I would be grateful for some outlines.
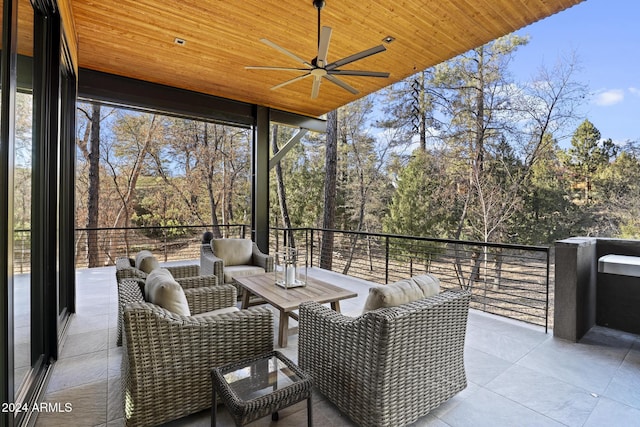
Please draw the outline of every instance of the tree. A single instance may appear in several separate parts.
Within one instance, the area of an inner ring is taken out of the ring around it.
[[[598,173],[597,180],[599,191],[599,211],[603,212],[603,216],[607,218],[607,224],[611,229],[611,236],[629,239],[636,239],[640,237],[640,157],[634,155],[630,142],[621,148],[618,156]]]
[[[453,238],[460,238],[469,233],[471,238],[486,241],[492,236],[481,230],[497,230],[496,224],[489,224],[487,204],[481,207],[485,184],[492,186],[491,180],[485,180],[485,158],[490,144],[500,144],[513,133],[513,125],[506,112],[511,106],[511,83],[507,78],[507,66],[516,49],[527,42],[526,38],[513,35],[509,35],[477,48],[435,67],[431,83],[439,112],[444,118],[442,123],[448,123],[443,127],[442,137],[446,142],[451,160],[450,173],[459,173],[459,187],[467,190],[458,195],[463,206]],[[491,214],[493,218],[502,218],[498,215]],[[473,224],[479,220],[485,224]]]
[[[443,165],[438,163],[436,157],[432,154],[419,148],[414,151],[410,161],[405,168],[401,170],[397,180],[396,189],[389,206],[389,210],[383,221],[383,229],[384,233],[424,237],[448,237],[457,217],[456,207],[451,202],[451,192],[455,187],[446,175]],[[431,257],[441,251],[441,245],[430,242],[420,242],[408,250],[403,246],[396,247],[394,252],[413,254],[417,252],[425,254],[424,260],[428,270]]]
[[[566,167],[560,159],[559,155],[561,151],[556,140],[546,133],[544,147],[531,167],[527,183],[523,188],[523,202],[522,207],[513,218],[509,227],[509,232],[517,239],[519,243],[536,245],[549,243],[580,232],[576,225],[580,223],[580,212],[571,202],[570,191],[571,183]]]
[[[377,138],[369,132],[375,95],[363,98],[339,109],[338,124],[338,133],[341,143],[340,147],[343,159],[343,168],[340,188],[345,200],[343,224],[343,228],[355,231],[380,231],[380,218],[386,209],[380,201],[385,200],[388,187],[384,185],[383,169],[387,161],[388,155],[396,148],[397,142],[388,132]],[[360,235],[356,233],[350,236],[348,255],[342,272],[347,275]],[[371,254],[371,239],[366,239],[367,249]],[[392,137],[384,141],[384,135]]]
[[[291,229],[292,225],[287,204],[286,191],[283,174],[283,169],[280,161],[279,160],[275,166],[276,182],[277,193],[281,217],[284,228]],[[277,124],[272,127],[272,152],[274,156],[279,152],[278,141],[280,136],[279,127]],[[289,247],[296,247],[294,232],[289,232],[287,241]]]
[[[568,152],[569,157],[568,162],[571,169],[573,170],[577,180],[582,183],[584,196],[583,200],[585,204],[589,204],[592,197],[592,182],[595,175],[598,170],[608,164],[610,159],[615,156],[616,149],[611,139],[606,140],[602,140],[600,132],[589,120],[585,119],[578,127],[574,133],[571,142],[571,147]]]
[[[325,166],[324,207],[323,221],[322,228],[325,229],[322,239],[320,261],[320,267],[326,269],[331,270],[332,266],[334,239],[334,234],[331,230],[335,229],[336,210],[337,168],[338,136],[338,113],[336,109],[327,114],[327,126],[326,143]]]

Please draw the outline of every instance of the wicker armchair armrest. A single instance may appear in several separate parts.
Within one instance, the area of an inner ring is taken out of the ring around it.
[[[253,243],[252,256],[252,260],[254,265],[262,267],[266,272],[272,272],[274,269],[274,256],[266,254],[260,251],[260,250],[255,243]]]
[[[175,279],[191,277],[200,276],[200,266],[197,264],[192,264],[188,265],[170,266],[163,267],[170,271],[172,275]]]
[[[209,243],[201,245],[201,275],[214,275],[218,277],[221,283],[225,282],[224,281],[223,271],[224,267],[224,263],[222,259],[215,256],[213,252]]]
[[[242,359],[254,357],[273,350],[273,314],[269,309],[262,307],[225,314],[198,318],[175,315],[155,305],[147,303],[131,303],[124,308],[124,330],[125,342],[122,360],[122,377],[125,420],[126,425],[158,425],[211,407],[211,383],[207,381],[212,367],[225,365]]]
[[[234,285],[217,285],[197,288],[185,289],[185,294],[190,310],[192,314],[199,314],[223,308],[235,306],[237,301],[237,291]]]
[[[117,285],[118,292],[117,337],[117,346],[122,346],[122,319],[124,306],[129,303],[138,302],[144,302],[144,297],[143,292],[144,282],[142,279],[138,279],[128,278],[129,279],[118,280]]]
[[[187,277],[177,278],[173,277],[185,290],[193,288],[213,286],[221,284],[219,280],[216,276],[212,275],[205,275],[203,276]]]

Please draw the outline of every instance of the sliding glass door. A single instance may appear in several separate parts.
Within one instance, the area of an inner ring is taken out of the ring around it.
[[[0,123],[0,223],[7,225],[0,228],[0,400],[5,405],[0,416],[0,426],[32,424],[34,414],[15,409],[31,406],[36,400],[52,362],[57,359],[59,346],[69,315],[75,311],[75,273],[73,263],[74,209],[75,113],[76,79],[70,53],[67,49],[57,1],[0,0],[3,6],[3,34],[0,94],[2,112]]]

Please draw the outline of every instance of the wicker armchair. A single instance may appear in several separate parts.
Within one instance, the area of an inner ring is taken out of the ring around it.
[[[274,267],[274,257],[270,255],[262,253],[255,243],[247,239],[212,239],[208,242],[203,241],[201,248],[200,266],[202,274],[212,274],[220,278],[223,283],[233,283],[233,276],[260,274],[273,271]],[[223,248],[228,248],[236,253],[223,253],[222,251],[214,252],[214,247]],[[237,254],[241,251],[246,253],[243,255]]]
[[[122,346],[122,327],[123,309],[126,304],[133,302],[144,301],[144,291],[145,279],[138,277],[136,278],[124,278],[117,281],[118,298],[117,339],[116,346]],[[185,277],[175,279],[185,290],[189,289],[214,286],[219,284],[217,277],[212,275],[206,276]],[[131,286],[133,282],[138,286]]]
[[[348,317],[313,302],[301,304],[299,312],[299,366],[313,377],[314,383],[325,396],[358,425],[367,426],[402,426],[413,422],[465,388],[467,384],[463,357],[470,293],[465,291],[448,291],[438,295],[396,307],[374,310],[356,318]]]
[[[117,346],[122,346],[122,309],[125,303],[138,301],[138,295],[134,288],[127,286],[121,286],[121,281],[129,279],[137,280],[139,285],[143,289],[147,273],[135,267],[135,260],[125,257],[120,257],[116,259],[116,277],[118,288],[118,309],[117,332]],[[175,280],[185,289],[211,286],[220,284],[220,280],[215,275],[208,275],[200,276],[200,266],[196,264],[164,267],[171,272]]]
[[[144,426],[161,424],[211,407],[211,396],[210,369],[273,350],[273,314],[268,308],[256,308],[215,315],[204,315],[200,314],[213,310],[236,305],[236,289],[229,285],[217,285],[211,287],[184,290],[193,316],[180,316],[153,304],[140,301],[127,304],[123,311],[123,335],[122,382],[126,426]],[[129,287],[128,294],[142,296],[136,280],[123,280],[122,285]]]

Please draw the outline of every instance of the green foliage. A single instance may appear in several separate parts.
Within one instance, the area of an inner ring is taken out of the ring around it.
[[[417,149],[406,167],[401,171],[397,181],[396,190],[391,200],[388,213],[383,219],[383,229],[386,233],[428,237],[446,237],[451,227],[453,219],[451,201],[441,193],[446,177],[442,175],[432,155]]]
[[[595,181],[599,191],[599,201],[603,211],[607,212],[607,216],[614,229],[612,234],[620,238],[640,238],[640,159],[629,152],[622,151],[606,168],[602,168]]]
[[[584,120],[576,130],[571,139],[571,147],[568,151],[568,165],[579,183],[578,188],[582,187],[583,201],[589,203],[592,197],[592,184],[596,173],[600,170],[608,165],[610,159],[614,157],[616,153],[616,148],[611,139],[606,140],[602,140],[600,132],[589,120]]]
[[[570,190],[571,181],[566,167],[558,157],[563,152],[558,148],[557,143],[547,134],[547,148],[543,154],[532,167],[529,182],[525,189],[523,207],[513,219],[510,232],[517,236],[517,241],[524,244],[546,244],[581,232],[577,226],[581,222],[579,209],[571,203]]]

